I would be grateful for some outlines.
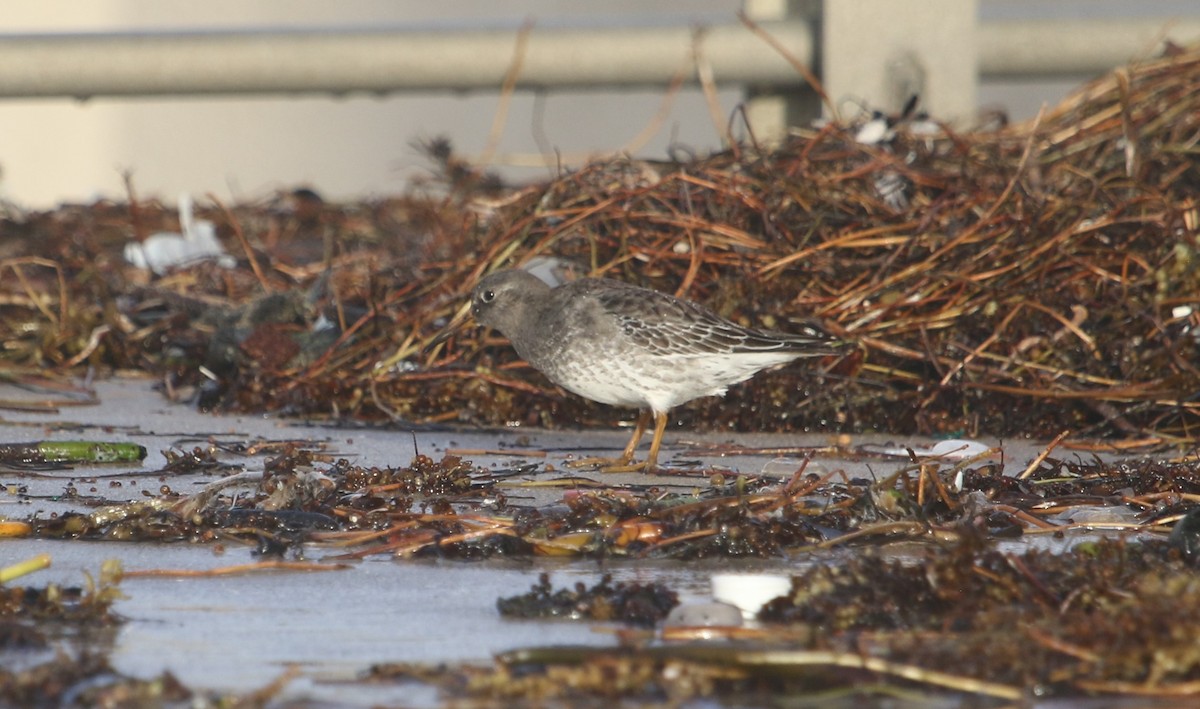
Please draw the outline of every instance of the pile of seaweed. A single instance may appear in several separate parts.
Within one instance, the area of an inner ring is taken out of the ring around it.
[[[41,215],[10,212],[0,224],[7,252],[0,255],[0,362],[17,379],[55,371],[139,369],[155,373],[170,396],[196,399],[207,408],[382,420],[563,424],[610,422],[617,413],[559,391],[483,331],[468,331],[428,353],[422,350],[460,309],[473,281],[490,270],[536,262],[551,270],[611,277],[686,296],[744,324],[788,330],[790,322],[814,316],[860,344],[854,355],[819,368],[788,367],[734,388],[727,401],[701,400],[679,412],[683,425],[751,430],[830,430],[1054,436],[1062,431],[1170,444],[1193,438],[1198,421],[1200,294],[1197,260],[1200,195],[1200,49],[1169,54],[1104,76],[1029,123],[964,132],[903,122],[883,141],[864,142],[854,125],[834,123],[797,130],[779,146],[748,142],[702,160],[656,163],[619,158],[597,161],[542,184],[512,189],[470,166],[440,140],[427,146],[438,173],[400,197],[350,205],[329,205],[308,189],[230,208],[214,199],[200,210],[239,261],[232,269],[208,261],[154,278],[122,261],[124,243],[176,225],[172,210],[129,194],[129,202],[68,206]]]

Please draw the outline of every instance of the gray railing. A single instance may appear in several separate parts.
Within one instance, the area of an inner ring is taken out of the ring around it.
[[[1165,38],[1181,43],[1200,41],[1200,16],[1168,23],[1158,20],[1112,21],[1064,20],[979,23],[976,3],[971,0],[926,0],[920,3],[868,0],[820,4],[749,0],[746,22],[711,27],[541,28],[417,32],[403,29],[230,31],[116,34],[0,35],[0,98],[192,95],[496,90],[506,83],[514,89],[562,89],[628,86],[665,86],[676,80],[747,86],[756,98],[751,110],[769,134],[800,118],[788,114],[787,103],[809,90],[797,65],[818,68],[820,80],[834,99],[849,97],[889,110],[913,93],[921,93],[925,106],[938,116],[963,116],[974,110],[976,88],[981,77],[1098,73],[1139,57],[1150,56]],[[800,104],[810,113],[816,104],[810,93]]]

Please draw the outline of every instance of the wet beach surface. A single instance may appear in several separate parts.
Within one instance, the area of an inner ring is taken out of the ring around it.
[[[665,584],[686,603],[709,601],[711,575],[728,571],[794,574],[822,557],[811,553],[771,559],[654,560],[520,558],[483,560],[403,559],[379,553],[334,571],[274,571],[202,578],[128,578],[119,585],[125,596],[112,609],[126,620],[91,649],[107,653],[114,671],[146,679],[167,671],[189,688],[243,695],[261,688],[294,667],[295,674],[277,697],[363,706],[376,704],[437,705],[439,696],[433,688],[358,681],[371,666],[384,663],[488,662],[494,654],[519,648],[549,645],[613,646],[615,625],[501,618],[495,601],[525,592],[547,571],[555,586],[592,585],[606,572],[616,582]],[[149,454],[141,464],[111,464],[54,471],[5,471],[0,478],[9,488],[0,501],[0,514],[15,519],[94,511],[96,496],[118,503],[158,495],[166,488],[184,496],[213,482],[213,474],[164,475],[165,451],[234,443],[290,441],[365,465],[404,467],[414,457],[413,445],[436,460],[449,450],[509,451],[510,455],[465,455],[477,465],[500,471],[536,464],[509,482],[554,479],[569,456],[612,453],[624,444],[625,431],[552,432],[517,429],[493,432],[329,428],[270,416],[212,416],[163,400],[147,379],[99,381],[95,388],[99,404],[62,409],[52,414],[6,412],[0,435],[7,442],[80,439],[131,442],[145,446]],[[45,553],[53,566],[23,581],[78,586],[107,559],[118,559],[126,572],[213,569],[263,561],[251,542],[112,542],[26,538],[0,541],[5,563]],[[671,464],[699,462],[702,470],[720,469],[777,476],[782,484],[804,463],[800,454],[719,456],[699,452],[701,445],[735,443],[745,447],[829,446],[830,435],[697,435],[675,430],[668,435],[663,458]],[[882,478],[908,463],[904,459],[831,453],[813,456],[808,472],[844,471],[848,477]],[[570,473],[612,487],[649,484],[683,491],[709,486],[708,478],[579,472]],[[1008,475],[1018,474],[1044,447],[1043,441],[991,442],[1001,448]],[[855,436],[842,449],[881,451],[932,446],[934,440]],[[512,488],[509,501],[541,507],[562,503],[563,488]],[[218,454],[218,459],[250,472],[262,470],[267,455]],[[307,545],[288,558],[317,561],[338,552],[324,545]],[[1062,549],[1069,541],[1043,537],[1010,544],[1013,550],[1039,544]]]

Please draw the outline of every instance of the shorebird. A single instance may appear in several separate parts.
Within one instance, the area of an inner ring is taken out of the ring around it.
[[[837,354],[850,344],[811,324],[792,334],[741,327],[699,305],[667,294],[608,279],[584,278],[553,287],[526,271],[515,269],[496,272],[481,279],[473,289],[470,309],[477,323],[501,331],[521,357],[562,388],[592,401],[641,410],[631,438],[619,459],[586,459],[575,464],[602,463],[610,473],[655,470],[670,409],[702,396],[723,396],[729,386],[744,381],[760,371],[798,359]],[[635,451],[653,417],[654,431],[648,456],[643,463],[633,464]]]

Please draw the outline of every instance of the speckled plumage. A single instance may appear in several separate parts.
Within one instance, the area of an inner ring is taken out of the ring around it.
[[[473,290],[471,309],[478,323],[493,327],[508,337],[519,355],[557,384],[578,395],[601,403],[649,410],[656,419],[655,435],[645,469],[654,467],[668,410],[700,396],[723,395],[729,386],[745,380],[762,370],[803,357],[815,357],[838,353],[846,343],[812,325],[794,334],[744,328],[720,317],[700,305],[658,292],[611,280],[584,278],[553,288],[523,270],[505,270],[485,276]],[[620,461],[627,465],[647,422],[644,415]]]

